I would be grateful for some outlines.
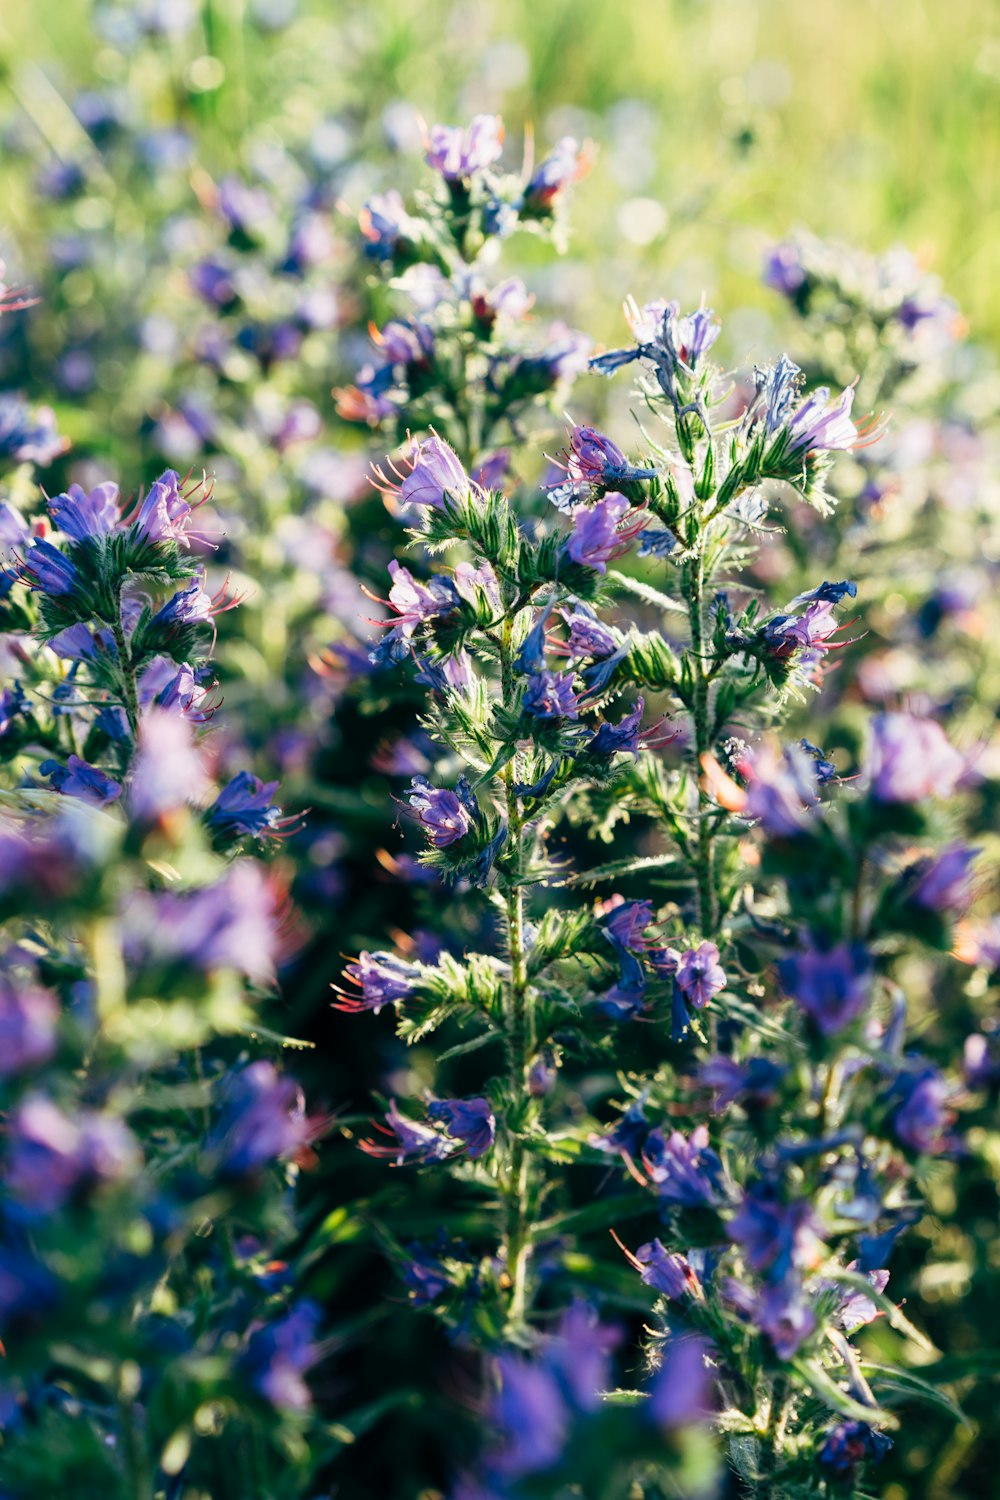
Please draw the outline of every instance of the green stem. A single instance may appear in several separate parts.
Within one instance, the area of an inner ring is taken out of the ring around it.
[[[139,720],[138,699],[134,666],[125,635],[121,607],[122,601],[119,595],[112,627],[124,697],[124,706],[133,740],[137,739]]]
[[[504,899],[509,966],[505,1016],[510,1098],[516,1130],[503,1183],[504,1207],[504,1256],[509,1282],[508,1324],[513,1330],[523,1325],[527,1308],[530,1249],[530,1203],[532,1191],[532,1159],[521,1134],[530,1097],[528,1076],[534,1043],[534,1014],[526,964],[522,878],[523,818],[515,791],[516,771],[512,762],[502,771],[508,826],[508,858]],[[512,702],[514,689],[513,616],[508,616],[503,625],[501,645],[501,687],[504,704]]]
[[[717,926],[717,910],[715,885],[714,828],[711,821],[712,804],[702,785],[702,757],[712,749],[712,730],[710,714],[710,688],[712,673],[705,660],[705,616],[704,595],[705,573],[705,530],[699,534],[695,555],[688,566],[687,595],[691,639],[692,709],[695,742],[696,778],[698,786],[698,824],[695,862],[700,926],[703,938],[712,938]]]

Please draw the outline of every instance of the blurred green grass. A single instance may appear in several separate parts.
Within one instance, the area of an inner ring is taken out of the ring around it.
[[[1000,7],[992,0],[806,0],[639,0],[627,7],[604,0],[377,0],[302,0],[295,21],[272,33],[254,23],[254,0],[201,0],[201,24],[187,40],[162,42],[162,77],[148,79],[150,89],[182,94],[198,55],[215,55],[223,64],[219,86],[190,94],[188,101],[200,121],[199,158],[210,172],[237,165],[246,136],[266,122],[282,136],[302,137],[325,115],[343,118],[379,147],[384,111],[409,100],[428,118],[458,119],[478,109],[501,110],[515,135],[524,119],[534,122],[540,144],[567,128],[592,134],[601,149],[597,167],[579,191],[574,212],[574,260],[585,269],[555,292],[588,297],[600,285],[597,331],[611,335],[619,296],[629,290],[697,295],[702,286],[721,306],[762,300],[755,283],[762,243],[799,225],[875,249],[899,240],[916,249],[941,274],[980,338],[1000,338],[1000,300],[994,296],[994,248],[1000,229]],[[37,108],[39,67],[59,91],[105,80],[107,57],[93,41],[89,0],[34,0],[0,7],[0,64],[5,82]],[[15,235],[28,207],[8,194],[8,227]]]

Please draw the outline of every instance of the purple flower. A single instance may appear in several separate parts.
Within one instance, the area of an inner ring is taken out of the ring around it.
[[[125,905],[126,952],[130,960],[164,964],[187,963],[204,972],[229,968],[262,984],[273,980],[275,960],[280,950],[276,893],[263,867],[251,860],[236,860],[212,886],[187,894],[138,892]]]
[[[499,116],[476,115],[467,130],[436,124],[428,132],[425,144],[425,158],[428,165],[439,171],[446,181],[455,182],[466,179],[490,166],[501,157],[504,134],[504,129]]]
[[[44,760],[39,767],[40,773],[50,779],[54,789],[64,795],[71,796],[94,806],[103,806],[118,799],[122,793],[122,785],[104,772],[75,755],[69,755],[65,766],[52,759]]]
[[[621,1340],[620,1329],[600,1323],[595,1310],[582,1300],[576,1300],[563,1314],[555,1332],[542,1348],[542,1361],[557,1377],[568,1402],[577,1411],[592,1413],[599,1406],[602,1393],[611,1385],[610,1355]]]
[[[631,1104],[614,1127],[602,1135],[591,1135],[587,1142],[596,1150],[611,1154],[619,1154],[625,1159],[634,1162],[640,1158],[646,1141],[651,1132],[645,1113],[643,1099],[638,1099]]]
[[[784,1360],[791,1360],[818,1326],[815,1312],[804,1296],[801,1284],[797,1277],[789,1276],[778,1282],[767,1285],[756,1300],[752,1312],[752,1318],[756,1325],[769,1339],[778,1357]]]
[[[861,1421],[853,1420],[839,1423],[829,1431],[818,1456],[820,1465],[836,1480],[853,1481],[860,1466],[867,1460],[877,1464],[892,1446],[892,1440]]]
[[[729,1223],[728,1230],[731,1239],[742,1246],[747,1263],[755,1271],[765,1273],[771,1282],[782,1282],[792,1269],[808,1269],[820,1260],[824,1248],[817,1232],[818,1224],[810,1204],[804,1200],[782,1201],[775,1184],[765,1181],[754,1184],[744,1197],[738,1212]]]
[[[616,484],[654,477],[655,470],[633,468],[620,448],[609,438],[590,426],[574,426],[571,432],[567,472],[570,480],[575,484],[612,489]]]
[[[400,1266],[400,1273],[409,1294],[411,1305],[415,1307],[429,1306],[441,1296],[452,1284],[451,1277],[442,1260],[416,1247],[411,1246],[409,1259]]]
[[[846,1334],[850,1334],[874,1321],[879,1315],[879,1309],[873,1300],[861,1292],[834,1282],[823,1282],[824,1289],[836,1292],[838,1304],[835,1316],[838,1324]],[[865,1273],[866,1279],[877,1293],[884,1292],[891,1272],[884,1268],[877,1268]],[[858,1261],[849,1263],[847,1270],[859,1273]]]
[[[488,1100],[482,1097],[475,1097],[467,1099],[435,1100],[429,1104],[427,1113],[430,1120],[443,1123],[451,1138],[464,1142],[469,1159],[475,1159],[481,1156],[492,1146],[495,1136],[496,1121]]]
[[[187,663],[178,664],[168,657],[159,656],[152,659],[142,672],[137,684],[140,707],[147,710],[166,709],[176,710],[168,717],[185,719],[192,723],[205,723],[212,717],[216,706],[211,700],[211,685],[214,681],[210,667],[192,667]]]
[[[549,211],[555,202],[588,168],[589,160],[586,146],[582,151],[575,137],[567,136],[562,138],[534,171],[524,190],[523,199],[524,208],[535,213]]]
[[[966,1037],[963,1048],[962,1070],[967,1086],[972,1089],[993,1089],[1000,1086],[1000,1050],[997,1046],[996,1031],[990,1033],[974,1032]]]
[[[737,767],[748,781],[742,810],[747,817],[757,820],[767,833],[776,838],[794,838],[810,830],[814,807],[818,804],[816,767],[812,757],[797,745],[787,746],[779,757],[772,746],[766,744],[751,757],[746,759]]]
[[[80,584],[80,577],[74,564],[52,544],[44,540],[36,540],[25,550],[23,563],[18,571],[29,588],[57,597],[74,592]]]
[[[546,670],[532,675],[528,680],[523,699],[524,711],[537,718],[578,720],[579,716],[579,705],[572,686],[575,675],[572,671],[561,673]]]
[[[966,759],[951,745],[939,724],[932,720],[905,713],[884,713],[876,716],[872,722],[872,739],[869,757],[869,773],[871,794],[877,801],[891,803],[916,803],[931,797],[949,797],[967,773]]]
[[[601,756],[609,756],[619,753],[630,753],[637,759],[644,736],[641,730],[641,723],[644,711],[644,700],[639,698],[633,712],[624,716],[616,725],[602,723],[585,747],[587,752]]]
[[[606,571],[607,562],[625,550],[629,539],[626,533],[618,532],[618,526],[630,509],[629,501],[618,492],[611,492],[593,506],[579,506],[573,512],[573,533],[566,543],[566,554],[577,564],[590,567],[603,575]]]
[[[360,996],[348,995],[341,991],[342,999],[336,1003],[336,1008],[346,1011],[372,1010],[376,1015],[383,1006],[407,998],[413,991],[420,977],[420,967],[390,953],[382,952],[371,953],[364,951],[345,968],[345,977],[360,990]]]
[[[361,1149],[369,1156],[392,1158],[395,1165],[400,1166],[412,1161],[425,1162],[441,1161],[449,1154],[450,1146],[445,1137],[428,1125],[412,1120],[400,1114],[393,1099],[385,1116],[387,1126],[375,1125],[383,1135],[396,1137],[391,1144],[370,1140],[360,1142]]]
[[[765,284],[790,299],[806,282],[807,274],[802,261],[801,249],[793,240],[776,244],[768,253],[764,263],[763,280]]]
[[[207,497],[207,491],[197,496],[194,504],[181,492],[178,473],[168,469],[154,482],[129,519],[135,535],[150,543],[174,542],[180,548],[189,549],[192,541],[206,541],[204,535],[189,530],[196,503]]]
[[[53,1102],[41,1095],[31,1095],[22,1102],[11,1119],[6,1176],[6,1187],[11,1205],[25,1219],[44,1217],[56,1211],[73,1195],[105,1183],[118,1181],[133,1174],[140,1163],[137,1142],[120,1119],[83,1111],[72,1119],[61,1112]]]
[[[867,1007],[870,999],[873,975],[871,958],[862,945],[843,943],[829,949],[809,948],[781,961],[779,967],[782,985],[826,1036],[836,1035],[858,1017]]]
[[[491,1422],[501,1436],[502,1448],[494,1455],[492,1465],[499,1474],[513,1480],[551,1468],[561,1458],[568,1435],[570,1414],[557,1377],[541,1364],[510,1354],[504,1354],[496,1362],[501,1384],[491,1410]]]
[[[359,215],[359,226],[365,242],[365,253],[375,260],[387,260],[391,258],[400,240],[408,235],[411,225],[402,196],[396,189],[390,189],[386,193],[375,195],[366,202]]]
[[[424,776],[414,776],[408,796],[409,805],[415,810],[432,846],[438,849],[446,848],[464,837],[473,828],[473,817],[465,802],[454,791],[434,787]]]
[[[831,403],[829,387],[820,387],[794,413],[787,428],[791,451],[817,452],[851,449],[858,443],[859,432],[850,416],[856,391],[853,386],[845,389],[837,400]]]
[[[252,836],[260,839],[279,836],[288,821],[282,817],[281,809],[272,805],[272,799],[279,782],[265,783],[247,771],[240,771],[222,791],[203,815],[209,828],[223,840],[233,840],[243,836]]]
[[[641,949],[649,945],[644,938],[645,930],[653,920],[651,900],[622,902],[613,908],[609,914],[603,918],[602,925],[606,935],[616,948],[633,949]]]
[[[398,486],[385,481],[386,488],[398,497],[402,504],[443,508],[447,498],[463,499],[470,493],[471,483],[456,453],[446,442],[434,435],[420,442],[412,442],[408,462],[410,467]],[[380,471],[375,470],[376,480],[385,480]]]
[[[163,817],[182,808],[200,796],[207,782],[201,758],[193,742],[190,724],[165,708],[153,708],[145,712],[140,726],[138,750],[129,784],[129,805],[132,818],[140,824],[153,824]]]
[[[565,623],[569,626],[570,634],[566,644],[566,654],[572,657],[599,660],[614,654],[619,645],[619,639],[614,631],[590,614],[579,609],[564,615]]]
[[[644,1283],[672,1300],[681,1301],[699,1288],[698,1278],[686,1257],[678,1253],[667,1251],[658,1238],[639,1247],[633,1257]]]
[[[108,536],[118,524],[120,519],[118,486],[110,481],[95,486],[88,494],[77,484],[70,485],[68,491],[49,499],[48,509],[54,525],[74,543]]]
[[[944,849],[938,857],[923,866],[917,883],[912,893],[912,900],[921,906],[940,913],[961,912],[967,907],[971,899],[969,869],[980,853],[979,849],[956,844]]]
[[[293,1411],[306,1411],[311,1404],[311,1396],[303,1376],[322,1355],[314,1340],[321,1319],[320,1308],[308,1301],[298,1304],[277,1321],[256,1329],[251,1335],[241,1366],[254,1389],[275,1407]]]
[[[722,1112],[729,1104],[739,1101],[747,1110],[773,1107],[776,1102],[787,1070],[763,1057],[753,1057],[742,1065],[729,1056],[720,1055],[709,1059],[699,1068],[698,1076],[700,1083],[714,1090],[712,1106],[714,1112]]]
[[[709,1148],[707,1126],[698,1126],[688,1138],[676,1130],[665,1136],[662,1127],[652,1131],[645,1142],[642,1159],[646,1173],[657,1188],[660,1198],[667,1203],[688,1207],[715,1206],[721,1202],[722,1164],[717,1154]]]
[[[945,1150],[949,1144],[947,1133],[955,1114],[947,1107],[951,1092],[947,1083],[934,1067],[928,1066],[916,1072],[899,1075],[890,1094],[898,1101],[891,1115],[891,1125],[898,1140],[915,1152],[931,1154]]]
[[[45,467],[69,447],[69,442],[58,433],[56,415],[50,407],[44,406],[31,409],[16,392],[0,393],[0,455],[17,463],[32,463]]]
[[[712,1347],[709,1341],[699,1336],[686,1334],[672,1338],[666,1345],[660,1366],[653,1378],[648,1401],[643,1409],[645,1415],[656,1427],[673,1431],[704,1421],[710,1410],[712,1381],[706,1358]]]
[[[271,1062],[261,1059],[228,1075],[221,1090],[222,1114],[208,1141],[209,1148],[224,1173],[234,1176],[247,1176],[257,1172],[274,1161],[296,1157],[308,1144],[313,1134],[301,1088],[295,1080],[280,1074]]]
[[[17,985],[7,976],[0,973],[0,1077],[7,1077],[47,1061],[55,1051],[58,1007],[55,997],[48,991],[34,985]]]
[[[684,952],[680,958],[676,972],[676,983],[688,1002],[699,1009],[704,1007],[714,995],[724,989],[727,981],[725,973],[719,963],[719,950],[715,944],[703,941],[697,949]]]

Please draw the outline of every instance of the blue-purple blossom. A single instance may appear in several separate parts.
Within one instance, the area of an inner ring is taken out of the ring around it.
[[[277,894],[263,867],[255,861],[237,859],[213,885],[188,893],[163,892],[159,893],[137,892],[125,904],[125,947],[128,958],[148,963],[187,964],[206,972],[229,968],[263,984],[273,979],[275,961],[280,950]]]
[[[659,1367],[652,1379],[648,1401],[642,1410],[646,1418],[659,1428],[672,1432],[704,1421],[710,1413],[712,1378],[707,1362],[713,1346],[701,1336],[685,1333],[680,1336],[671,1338],[664,1349]]]
[[[688,1003],[699,1009],[703,1008],[715,994],[724,989],[727,981],[725,972],[719,962],[719,950],[715,944],[705,941],[700,944],[697,949],[685,951],[680,957],[676,971],[676,984]]]
[[[643,1148],[642,1163],[647,1175],[655,1186],[662,1201],[686,1207],[715,1206],[721,1202],[722,1164],[716,1152],[710,1148],[707,1126],[699,1126],[687,1137],[675,1130],[666,1135],[660,1127],[650,1133]]]
[[[77,1193],[131,1176],[139,1166],[139,1151],[134,1137],[118,1117],[82,1111],[72,1119],[42,1094],[32,1094],[22,1101],[10,1120],[5,1186],[13,1212],[28,1220],[49,1216]]]
[[[893,1445],[891,1439],[862,1421],[842,1421],[830,1429],[818,1456],[821,1467],[836,1480],[845,1482],[854,1480],[861,1465],[866,1462],[878,1463]]]
[[[279,836],[286,823],[280,808],[271,805],[278,782],[264,783],[248,771],[241,771],[228,784],[203,814],[209,828],[222,839],[230,840],[246,836],[260,839]]]
[[[2,392],[0,396],[0,456],[18,463],[33,463],[45,468],[69,446],[68,440],[58,433],[56,413],[48,406],[30,408],[20,395],[12,392]]]
[[[945,849],[935,858],[922,866],[911,898],[917,905],[941,913],[954,913],[964,911],[971,899],[970,867],[982,852],[978,849],[956,844]]]
[[[199,798],[205,788],[207,780],[200,755],[194,743],[190,726],[186,720],[165,708],[153,707],[143,714],[139,734],[138,749],[129,781],[128,800],[131,817],[137,823],[151,825]]]
[[[425,146],[425,161],[449,182],[457,182],[466,179],[494,164],[501,157],[504,134],[503,124],[498,116],[476,115],[467,129],[436,124],[428,131]]]
[[[578,140],[570,135],[559,140],[553,150],[539,163],[525,187],[523,195],[523,208],[537,213],[550,210],[566,189],[586,171],[588,164],[587,148],[581,149]]]
[[[320,1308],[306,1300],[299,1303],[280,1319],[258,1328],[251,1334],[247,1349],[241,1361],[241,1369],[252,1386],[276,1408],[294,1411],[306,1411],[311,1404],[311,1396],[303,1375],[321,1358],[321,1352],[314,1339],[321,1320]]]
[[[513,1480],[551,1468],[561,1458],[568,1435],[570,1413],[558,1381],[554,1374],[539,1363],[511,1354],[504,1354],[496,1361],[501,1387],[491,1409],[491,1423],[501,1436],[502,1445],[491,1464],[500,1475]]]
[[[68,491],[49,499],[48,510],[54,524],[72,543],[102,538],[114,531],[120,519],[118,486],[110,481],[97,485],[88,493],[76,484],[70,485]]]
[[[424,776],[414,776],[407,796],[410,807],[417,813],[419,821],[434,848],[443,849],[463,838],[473,827],[474,818],[467,803],[456,792],[443,788],[435,788]]]
[[[699,1082],[713,1089],[712,1110],[719,1113],[732,1103],[738,1102],[747,1110],[769,1108],[776,1104],[787,1069],[763,1057],[755,1057],[742,1064],[724,1054],[709,1058],[698,1071]]]
[[[567,555],[577,564],[589,567],[602,574],[606,573],[607,563],[626,549],[629,539],[628,533],[619,531],[619,524],[629,512],[630,505],[626,497],[616,492],[611,492],[593,506],[579,506],[573,512],[573,532],[566,544]]]
[[[471,482],[454,450],[435,434],[425,440],[412,442],[407,471],[400,478],[398,484],[388,480],[380,469],[374,470],[375,479],[386,492],[398,497],[401,504],[442,508],[448,498],[462,499],[471,492]]]
[[[868,771],[872,796],[878,801],[888,803],[919,803],[931,797],[949,797],[961,782],[968,769],[965,758],[951,745],[940,725],[932,720],[905,713],[894,712],[877,715],[872,721]]]
[[[778,1357],[785,1360],[793,1359],[803,1344],[817,1329],[817,1320],[815,1312],[806,1296],[800,1278],[791,1272],[778,1280],[773,1279],[759,1291],[753,1291],[731,1277],[725,1282],[723,1290],[727,1301],[750,1320],[770,1341]]]
[[[640,481],[654,477],[655,471],[648,468],[638,468],[631,465],[622,450],[608,437],[590,426],[574,426],[570,435],[570,448],[567,459],[566,470],[572,485],[601,487],[610,490],[623,483]]]
[[[411,221],[406,211],[404,200],[398,190],[390,189],[385,193],[375,195],[366,202],[359,215],[359,226],[365,242],[365,254],[376,260],[387,260],[391,258],[401,238],[405,238],[411,231]]]
[[[741,1246],[749,1267],[773,1282],[781,1282],[793,1270],[812,1268],[821,1259],[824,1249],[818,1233],[819,1226],[812,1206],[805,1200],[784,1201],[775,1185],[767,1180],[753,1185],[744,1196],[739,1209],[728,1225],[729,1238]]]
[[[387,1138],[395,1137],[386,1141],[365,1140],[360,1143],[361,1149],[371,1156],[391,1158],[397,1167],[410,1162],[430,1162],[443,1160],[450,1152],[450,1144],[442,1134],[428,1125],[408,1118],[400,1113],[393,1099],[385,1116],[386,1126],[376,1124],[375,1128]]]
[[[792,415],[787,428],[792,452],[812,452],[846,450],[854,447],[858,443],[859,433],[850,415],[856,390],[851,386],[844,390],[836,400],[831,403],[829,387],[820,387]]]
[[[572,657],[599,660],[614,654],[620,644],[618,633],[579,606],[570,613],[566,613],[563,617],[570,633],[565,645],[566,653]]]
[[[301,1088],[295,1080],[280,1073],[270,1060],[260,1059],[226,1076],[221,1089],[222,1113],[207,1143],[222,1172],[234,1176],[246,1176],[257,1172],[273,1162],[298,1156],[310,1142],[313,1130],[305,1111],[305,1103]]]
[[[891,1098],[896,1101],[890,1117],[891,1126],[898,1140],[915,1152],[932,1154],[946,1149],[950,1145],[949,1129],[955,1116],[949,1105],[952,1091],[948,1083],[932,1065],[914,1071],[901,1074],[892,1087]]]
[[[842,943],[829,948],[815,947],[807,948],[781,961],[779,971],[783,988],[792,996],[824,1035],[836,1035],[867,1009],[871,996],[873,973],[871,957],[863,945]]]
[[[349,1011],[371,1010],[377,1015],[383,1006],[405,999],[412,993],[420,978],[420,967],[388,952],[371,953],[365,951],[345,967],[345,976],[359,991],[359,995],[342,994],[342,998],[335,1003],[338,1009]]]
[[[54,789],[66,796],[71,796],[94,806],[103,806],[118,799],[122,793],[122,785],[99,768],[90,764],[75,755],[70,755],[65,765],[51,759],[44,760],[39,768],[41,774],[49,778]]]
[[[523,706],[526,712],[539,719],[558,719],[577,720],[579,716],[579,703],[573,689],[575,674],[571,671],[560,673],[546,670],[530,676],[524,693]]]
[[[634,1260],[643,1282],[672,1300],[680,1301],[698,1290],[700,1284],[694,1270],[684,1255],[666,1250],[660,1240],[656,1239],[641,1246],[635,1251]]]
[[[73,562],[49,542],[43,539],[37,539],[25,551],[19,573],[28,587],[55,597],[73,593],[81,583],[80,576]]]
[[[481,1156],[492,1146],[495,1136],[496,1120],[488,1100],[482,1097],[474,1097],[465,1099],[433,1100],[427,1108],[428,1119],[444,1124],[449,1136],[464,1143],[468,1157],[474,1159]]]
[[[141,499],[130,520],[135,536],[150,543],[172,542],[182,549],[189,550],[192,541],[207,542],[207,537],[190,529],[196,506],[205,499],[210,491],[199,485],[193,492],[194,500],[181,492],[179,476],[174,470],[167,470],[151,485],[147,494]]]
[[[58,1004],[52,993],[32,983],[17,983],[7,975],[0,973],[0,1077],[9,1077],[47,1061],[55,1051]]]

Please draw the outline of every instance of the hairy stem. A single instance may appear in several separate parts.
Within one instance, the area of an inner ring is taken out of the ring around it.
[[[532,1160],[522,1138],[523,1120],[529,1100],[528,1075],[534,1041],[534,1017],[526,967],[524,927],[524,899],[522,885],[523,821],[515,790],[516,773],[513,761],[502,772],[508,825],[508,856],[504,899],[509,969],[506,997],[506,1034],[510,1092],[516,1129],[503,1184],[505,1205],[504,1228],[504,1253],[509,1282],[508,1322],[513,1329],[524,1323],[527,1302],[530,1244],[529,1239]],[[504,704],[511,703],[514,689],[513,620],[510,616],[503,624],[501,647],[501,686]]]
[[[717,927],[717,909],[715,883],[714,830],[711,820],[712,805],[701,783],[701,758],[712,749],[712,730],[710,712],[711,671],[705,657],[705,615],[704,594],[705,572],[705,534],[703,530],[699,535],[695,554],[688,566],[686,589],[691,637],[692,709],[695,745],[696,777],[698,784],[698,822],[695,861],[700,929],[703,936],[710,939]]]
[[[125,635],[122,619],[122,601],[120,593],[112,628],[123,692],[124,704],[126,715],[133,740],[137,739],[139,718],[138,698],[134,666]]]

